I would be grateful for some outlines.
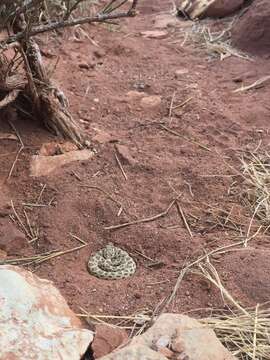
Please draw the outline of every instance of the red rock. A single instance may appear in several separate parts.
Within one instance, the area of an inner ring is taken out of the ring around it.
[[[128,337],[127,333],[123,330],[116,327],[101,324],[96,326],[94,340],[92,344],[92,349],[94,353],[95,358],[100,358],[98,357],[104,356],[110,353],[124,343],[128,342]]]
[[[61,167],[75,161],[80,161],[87,160],[94,156],[93,152],[87,149],[82,150],[71,151],[64,154],[52,156],[42,156],[40,155],[36,156],[32,156],[31,165],[30,163],[31,176],[37,177],[41,176],[45,176],[55,171]]]
[[[52,156],[62,154],[70,151],[74,151],[77,150],[77,146],[74,143],[67,141],[61,144],[56,142],[54,142],[46,143],[42,145],[39,151],[39,154],[45,156]]]
[[[236,21],[232,29],[232,44],[237,48],[250,53],[254,55],[263,55],[269,56],[270,42],[270,23],[269,19],[270,13],[269,0],[255,0],[250,5],[247,12]]]
[[[118,154],[123,162],[124,163],[132,165],[134,165],[136,161],[135,160],[133,156],[132,156],[128,147],[124,145],[117,144],[115,147]]]
[[[15,266],[2,265],[0,268],[0,300],[1,304],[0,311],[0,332],[1,336],[0,359],[4,360],[33,359],[46,360],[50,359],[55,360],[80,360],[93,340],[93,334],[89,329],[84,329],[80,321],[68,306],[65,300],[60,293],[53,285],[50,281],[38,278],[37,276],[30,272]]]
[[[76,145],[73,143],[68,141],[66,142],[65,142],[61,144],[59,144],[60,149],[62,153],[64,153],[72,151],[76,151],[78,149]]]
[[[208,7],[204,14],[204,16],[209,17],[220,17],[220,18],[228,16],[232,14],[243,6],[244,0],[216,0],[215,2]]]
[[[39,151],[39,154],[45,156],[51,156],[56,155],[60,153],[59,144],[55,142],[52,142],[43,144],[42,145]]]

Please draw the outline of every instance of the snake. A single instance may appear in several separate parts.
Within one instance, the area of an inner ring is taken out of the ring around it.
[[[115,246],[111,243],[108,243],[105,247],[98,251],[93,255],[89,258],[87,266],[90,274],[102,279],[113,280],[121,279],[126,278],[131,276],[135,273],[136,269],[136,264],[132,257],[125,251],[120,248]]]

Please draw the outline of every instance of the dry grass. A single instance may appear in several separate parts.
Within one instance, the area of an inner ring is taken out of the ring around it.
[[[181,45],[184,46],[189,38],[194,43],[199,46],[205,49],[210,55],[215,57],[218,56],[222,60],[226,58],[231,56],[235,56],[247,60],[252,60],[250,57],[232,46],[231,43],[231,30],[236,19],[233,19],[225,29],[219,32],[212,32],[210,28],[210,23],[206,20],[198,22],[185,31],[185,36],[183,41]]]
[[[200,320],[203,324],[211,327],[215,332],[217,336],[221,341],[237,358],[246,360],[253,359],[270,360],[270,310],[257,306],[255,308],[249,309],[246,315],[240,312],[239,311],[231,314],[220,313],[216,315],[212,315],[211,317]]]
[[[129,331],[129,337],[137,336],[143,333],[148,327],[151,322],[153,317],[152,312],[147,309],[143,309],[134,314],[125,316],[109,315],[92,314],[87,312],[85,309],[81,308],[82,313],[77,314],[78,317],[84,319],[88,322],[90,326],[98,324],[105,324],[109,326],[116,327]]]
[[[245,178],[245,189],[243,195],[244,200],[253,211],[253,217],[257,217],[266,227],[270,227],[270,158],[268,154],[262,155],[256,155],[252,154],[251,159],[247,160],[242,159],[243,170],[243,174]]]
[[[208,260],[204,263],[199,264],[196,273],[203,276],[218,288],[220,291],[225,303],[232,307],[231,312],[220,312],[207,318],[200,320],[203,324],[212,327],[217,336],[224,345],[239,359],[249,360],[251,359],[270,360],[270,310],[266,304],[260,306],[259,304],[254,308],[244,309],[230,294],[223,285],[218,273],[214,266]]]

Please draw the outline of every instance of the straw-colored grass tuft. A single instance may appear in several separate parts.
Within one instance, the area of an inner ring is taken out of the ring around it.
[[[217,336],[227,349],[231,351],[233,355],[242,360],[270,360],[270,309],[267,304],[261,305],[258,304],[255,308],[250,308],[246,309],[241,306],[224,287],[217,271],[209,260],[204,263],[199,264],[196,273],[203,276],[218,288],[224,301],[231,310],[226,312],[219,312],[215,315],[211,313],[211,317],[205,318],[200,320],[203,324],[212,328],[215,332]]]
[[[250,206],[252,210],[254,215],[266,226],[270,226],[270,157],[268,154],[261,156],[252,154],[252,158],[248,161],[242,159],[243,170],[243,174],[246,180],[245,182],[246,184],[243,196],[244,201]]]
[[[248,309],[248,313],[244,314],[240,311],[230,314],[220,313],[216,315],[212,315],[211,317],[200,320],[203,324],[212,328],[220,340],[233,355],[240,359],[250,360],[251,359],[270,360],[270,309],[264,309],[257,306],[252,309]]]
[[[227,28],[220,32],[212,32],[210,28],[210,24],[207,23],[207,20],[205,20],[194,24],[190,29],[186,30],[186,34],[182,46],[186,43],[187,39],[190,38],[196,45],[200,46],[205,49],[211,56],[218,56],[222,60],[228,57],[233,56],[241,58],[247,60],[252,60],[248,55],[235,48],[231,44],[231,30],[235,21],[233,19]]]

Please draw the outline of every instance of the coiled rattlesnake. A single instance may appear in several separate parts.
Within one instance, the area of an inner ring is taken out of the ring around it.
[[[88,269],[89,273],[99,278],[112,280],[117,279],[126,278],[134,274],[136,270],[136,264],[134,260],[130,256],[127,252],[115,246],[110,242],[106,247],[100,250],[90,257],[88,263]]]

